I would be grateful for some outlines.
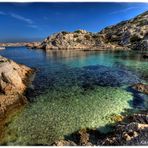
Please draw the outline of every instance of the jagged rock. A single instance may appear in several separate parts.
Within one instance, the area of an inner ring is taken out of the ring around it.
[[[24,65],[18,64],[8,59],[1,56],[0,57],[0,118],[4,116],[7,111],[12,108],[18,106],[16,105],[24,104],[26,101],[26,97],[23,96],[24,93],[28,86],[30,85],[31,81],[30,77],[34,72],[34,70]]]
[[[110,136],[106,136],[108,137],[102,142],[102,145],[145,145],[145,143],[148,143],[148,139],[147,141],[148,135],[148,122],[145,122],[145,121],[141,123],[141,122],[145,117],[145,120],[148,116],[147,114],[137,114],[132,116],[127,118],[131,118],[126,121],[128,122],[123,122],[117,125],[115,128],[114,134]],[[134,118],[133,119],[133,120],[130,119]],[[140,120],[140,124],[139,122]]]
[[[79,145],[88,145],[89,141],[89,134],[88,134],[86,129],[83,129],[78,132],[79,141]]]

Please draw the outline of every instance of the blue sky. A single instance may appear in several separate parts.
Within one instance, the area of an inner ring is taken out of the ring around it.
[[[79,29],[84,29],[93,32],[97,32],[107,26],[115,24],[121,21],[129,19],[143,12],[148,10],[148,3],[0,3],[0,42],[7,42],[26,41],[30,41],[41,40],[53,33],[63,31],[73,31]]]

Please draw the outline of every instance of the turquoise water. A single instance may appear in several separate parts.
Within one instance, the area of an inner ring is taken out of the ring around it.
[[[55,140],[61,139],[82,128],[96,128],[102,132],[106,132],[110,129],[110,125],[114,124],[115,122],[113,117],[124,114],[135,109],[143,109],[147,108],[147,102],[148,96],[132,90],[130,86],[139,82],[148,83],[148,67],[147,60],[142,60],[141,53],[135,52],[97,52],[93,51],[89,52],[75,51],[51,51],[45,52],[41,50],[31,50],[24,47],[19,48],[8,48],[4,51],[0,51],[0,54],[4,56],[12,59],[18,62],[37,69],[37,73],[33,83],[34,87],[29,89],[26,94],[30,103],[15,117],[8,123],[6,130],[6,134],[3,143],[10,145],[34,145],[39,144],[48,145],[52,144]]]

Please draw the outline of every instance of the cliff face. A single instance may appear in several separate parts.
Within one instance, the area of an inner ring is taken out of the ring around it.
[[[6,112],[10,109],[11,109],[17,106],[25,103],[26,99],[23,95],[30,82],[30,77],[32,73],[33,75],[33,70],[30,68],[23,65],[18,64],[1,56],[0,57],[0,119],[4,117]]]
[[[84,30],[78,30],[74,32],[65,32],[65,31],[58,33],[52,35],[48,37],[40,44],[36,46],[32,46],[32,48],[40,48],[48,50],[49,49],[86,49],[91,50],[116,49],[128,49],[143,50],[147,50],[148,48],[148,11],[146,11],[146,12],[130,20],[126,21],[124,21],[116,25],[108,27],[102,30],[101,32],[95,33],[88,32]]]

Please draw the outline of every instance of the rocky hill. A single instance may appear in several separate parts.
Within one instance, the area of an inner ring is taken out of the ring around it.
[[[147,50],[148,50],[148,11],[144,12],[146,13],[141,14],[134,18],[127,21],[124,21],[116,25],[111,26],[104,29],[99,33],[98,34],[98,35],[103,34],[101,35],[105,35],[105,39],[107,42],[123,46],[124,47],[128,47],[128,48],[140,50],[140,49]]]
[[[91,50],[95,50],[118,49],[127,49],[144,50],[148,50],[148,11],[146,11],[146,12],[134,18],[127,21],[124,21],[120,23],[106,28],[101,31],[102,32],[94,33],[88,32],[84,30],[78,30],[74,32],[69,32],[63,31],[52,35],[46,38],[42,43],[35,45],[28,45],[32,48],[41,48],[46,50],[51,49],[76,49]]]

